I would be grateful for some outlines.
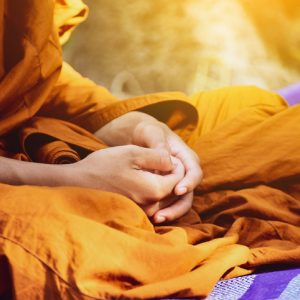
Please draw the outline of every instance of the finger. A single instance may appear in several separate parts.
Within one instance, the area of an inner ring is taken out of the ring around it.
[[[171,153],[171,150],[167,141],[166,135],[163,129],[163,128],[160,127],[159,123],[155,124],[150,123],[146,122],[144,122],[140,124],[139,125],[135,132],[133,142],[134,144],[149,148],[156,149],[163,149]]]
[[[192,155],[188,155],[183,157],[182,156],[181,160],[185,168],[185,173],[186,171],[184,178],[179,182],[177,184],[175,188],[175,194],[178,195],[182,195],[189,192],[193,191],[200,183],[203,177],[203,173],[199,163],[198,164],[198,160],[195,160]]]
[[[184,174],[184,168],[181,162],[177,159],[173,157],[172,160],[175,165],[174,169],[169,173],[165,175],[160,175],[150,172],[142,170],[139,170],[140,174],[138,175],[143,178],[142,182],[143,181],[148,183],[148,185],[144,187],[144,193],[146,196],[145,203],[151,203],[158,202],[172,194],[177,183],[183,178]]]
[[[152,217],[155,213],[162,209],[167,207],[171,205],[178,200],[178,197],[173,195],[172,197],[167,197],[167,198],[149,205],[141,206],[141,207],[144,211],[148,217]]]
[[[133,167],[137,169],[150,170],[156,170],[164,172],[171,172],[173,169],[173,164],[171,160],[171,158],[168,152],[164,150],[157,150],[144,148],[140,148],[138,152],[134,154],[133,163]]]
[[[169,147],[166,136],[164,132],[160,127],[152,125],[153,126],[148,126],[144,136],[145,142],[145,146],[146,146],[153,149],[163,149],[171,153],[170,147]]]
[[[191,209],[193,201],[193,192],[191,192],[181,197],[180,199],[170,206],[166,208],[160,210],[154,214],[153,219],[154,223],[162,223],[168,221],[172,221],[182,216],[188,212]]]
[[[184,177],[185,173],[184,167],[180,160],[175,157],[171,156],[171,161],[173,165],[173,169],[171,173],[161,175],[159,179],[159,181],[161,185],[166,187],[170,186],[172,192],[176,186],[177,183],[181,181]]]
[[[182,195],[192,191],[199,185],[203,177],[203,173],[200,167],[194,168],[196,167],[191,167],[186,173],[183,179],[176,185],[175,190],[174,190],[176,195]]]

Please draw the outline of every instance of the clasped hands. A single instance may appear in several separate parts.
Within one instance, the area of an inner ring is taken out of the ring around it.
[[[84,177],[86,181],[85,186],[118,193],[130,198],[141,207],[154,223],[161,223],[174,220],[182,216],[191,208],[193,200],[193,191],[203,178],[197,154],[184,143],[181,139],[164,124],[149,115],[139,112],[130,112],[112,121],[97,131],[95,135],[111,147],[94,152],[81,161],[76,163],[76,167],[85,172]]]

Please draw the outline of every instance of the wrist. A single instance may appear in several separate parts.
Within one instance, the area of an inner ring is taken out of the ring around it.
[[[66,174],[64,165],[52,165],[30,162],[20,161],[4,157],[0,157],[0,182],[8,184],[17,185],[33,185],[56,186],[63,185],[65,181],[65,174]]]
[[[41,186],[65,186],[72,185],[72,174],[69,170],[68,165],[58,165],[35,163],[30,163],[30,167],[24,168],[20,171],[19,176],[20,184],[36,185]]]

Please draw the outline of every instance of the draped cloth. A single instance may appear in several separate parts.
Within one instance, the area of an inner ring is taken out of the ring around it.
[[[103,125],[126,112],[138,110],[152,115],[168,125],[199,155],[205,176],[201,184],[196,188],[193,208],[177,221],[159,226],[154,226],[139,206],[125,196],[99,190],[75,187],[61,187],[15,186],[0,184],[0,294],[8,299],[144,299],[170,297],[205,297],[220,279],[248,274],[265,265],[300,265],[300,106],[289,107],[278,95],[252,87],[235,87],[199,93],[191,97],[178,93],[162,93],[147,95],[119,102],[105,89],[84,78],[61,60],[60,42],[65,42],[75,25],[85,18],[87,9],[80,1],[68,0],[47,1],[43,0],[0,0],[0,17],[3,25],[0,29],[0,155],[21,160],[51,164],[75,163],[92,152],[108,147],[91,134]]]

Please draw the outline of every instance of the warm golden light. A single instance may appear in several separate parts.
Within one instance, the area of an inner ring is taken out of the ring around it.
[[[121,97],[132,95],[165,90],[180,90],[190,94],[203,89],[210,89],[226,85],[253,84],[270,89],[277,89],[298,80],[300,76],[300,8],[296,0],[277,0],[273,1],[261,0],[244,1],[232,0],[182,0],[178,1],[160,0],[119,1],[89,0],[90,14],[88,21],[79,28],[65,49],[65,57],[83,73],[112,89],[114,93]]]

